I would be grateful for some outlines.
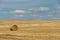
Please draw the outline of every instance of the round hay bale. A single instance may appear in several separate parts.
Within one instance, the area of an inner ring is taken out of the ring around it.
[[[18,26],[17,25],[13,25],[10,29],[10,31],[17,31],[18,30]]]

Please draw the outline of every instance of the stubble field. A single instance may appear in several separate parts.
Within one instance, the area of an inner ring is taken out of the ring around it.
[[[47,20],[43,21],[24,21],[14,20],[10,21],[4,20],[6,21],[0,21],[0,40],[60,40],[60,20],[53,20],[45,21]],[[16,31],[10,31],[10,27],[13,25],[17,25],[18,26],[18,30]]]

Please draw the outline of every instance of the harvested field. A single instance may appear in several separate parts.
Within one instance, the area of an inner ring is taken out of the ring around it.
[[[0,40],[60,40],[60,21],[58,20],[53,20],[51,21],[1,21],[0,24]],[[10,27],[13,25],[17,25],[18,26],[18,30],[16,31],[10,31]]]

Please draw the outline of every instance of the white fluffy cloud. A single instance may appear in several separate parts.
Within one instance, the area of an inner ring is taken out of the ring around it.
[[[23,17],[25,15],[13,15],[16,17]]]
[[[27,12],[24,10],[16,10],[11,13],[19,14],[23,14]]]
[[[28,9],[28,13],[38,13],[39,11],[43,11],[41,12],[45,11],[49,11],[50,9],[47,7],[42,7],[38,8],[30,8]]]
[[[25,13],[25,11],[23,10],[16,10],[13,12],[20,13]]]
[[[12,12],[15,18],[16,17],[24,17],[26,11],[24,10],[16,10]]]
[[[47,7],[40,7],[39,10],[42,11],[49,11],[49,8]]]

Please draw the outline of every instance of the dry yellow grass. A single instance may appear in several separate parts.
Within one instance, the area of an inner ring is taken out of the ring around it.
[[[47,20],[43,21],[18,21],[20,20],[15,21],[17,20],[13,21],[15,20],[9,21],[5,20],[7,21],[0,21],[0,40],[60,40],[60,20],[53,20],[45,21]],[[18,30],[16,31],[10,31],[9,28],[13,25],[16,24],[18,26]]]

